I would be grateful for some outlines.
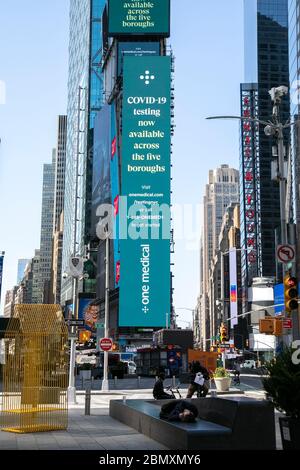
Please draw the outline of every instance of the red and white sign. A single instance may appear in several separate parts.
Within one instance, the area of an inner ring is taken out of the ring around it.
[[[295,259],[295,247],[292,245],[278,245],[277,250],[277,255],[278,261],[285,264],[291,262],[293,262]]]
[[[113,342],[110,338],[103,338],[99,340],[99,345],[102,351],[108,351],[112,350]]]
[[[251,119],[258,117],[258,101],[257,90],[252,88],[247,89],[243,89],[241,98],[242,112],[243,119],[242,130],[242,168],[243,190],[243,211],[245,215],[244,228],[245,238],[244,242],[244,247],[247,252],[247,262],[249,273],[255,274],[258,264],[258,237],[257,232],[259,228],[259,221],[257,209],[257,186],[259,183],[259,175],[257,171],[257,165],[259,149],[259,134],[257,126]]]
[[[286,329],[292,329],[292,319],[284,319],[283,322],[283,328]]]

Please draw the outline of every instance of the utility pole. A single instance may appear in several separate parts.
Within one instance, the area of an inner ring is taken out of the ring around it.
[[[247,116],[218,116],[208,117],[209,120],[222,119],[236,119],[243,123],[244,121],[258,124],[264,126],[265,134],[270,137],[276,137],[278,144],[278,174],[280,193],[280,206],[281,228],[281,244],[287,244],[288,240],[286,212],[286,185],[284,151],[284,130],[292,127],[295,125],[300,123],[300,121],[290,122],[283,124],[279,121],[280,117],[280,105],[282,97],[288,94],[288,87],[284,86],[279,86],[270,90],[269,93],[274,104],[272,118],[273,120],[265,121]],[[293,321],[296,321],[298,330],[297,335],[298,337],[300,335],[299,326],[299,315],[296,311],[292,313]],[[283,264],[283,278],[288,268]],[[283,336],[283,341],[287,344],[289,340],[287,336]],[[295,328],[293,328],[293,336],[296,337]]]
[[[81,100],[81,95],[83,88],[79,86],[78,91],[78,105],[77,128],[77,143],[76,154],[75,177],[74,209],[74,230],[73,253],[73,257],[76,257],[77,247],[76,248],[77,240],[77,233],[78,211],[78,181],[80,145],[80,122]],[[75,370],[76,358],[76,341],[75,334],[77,329],[73,325],[71,331],[70,358],[69,378],[68,395],[68,399],[69,403],[76,404]],[[78,292],[79,276],[73,275],[73,310],[72,315],[73,319],[78,319]]]
[[[274,105],[273,110],[273,119],[276,126],[275,133],[273,128],[271,133],[267,126],[265,130],[267,135],[276,135],[278,142],[278,173],[280,193],[280,209],[281,231],[281,244],[284,245],[295,242],[294,237],[290,241],[288,238],[288,232],[286,216],[286,207],[289,202],[286,198],[286,189],[287,179],[285,174],[284,161],[284,141],[283,130],[286,126],[279,122],[281,97],[288,94],[288,88],[283,86],[276,88],[272,88],[269,92]],[[292,333],[293,339],[297,339],[300,337],[299,324],[299,317],[298,310],[292,311],[291,318],[292,316],[293,328]],[[283,264],[282,276],[283,280],[286,274],[290,271],[287,265]],[[283,341],[288,347],[289,343],[289,336],[284,335],[283,337]],[[294,268],[291,269],[296,275],[296,269],[297,261],[295,260]]]
[[[110,261],[109,253],[110,247],[110,236],[109,231],[107,226],[106,231],[106,245],[105,268],[105,317],[104,322],[105,338],[109,338],[109,299],[110,289],[109,285],[110,271],[109,261]],[[104,350],[103,380],[102,383],[102,391],[109,391],[108,370],[108,356],[109,352]]]

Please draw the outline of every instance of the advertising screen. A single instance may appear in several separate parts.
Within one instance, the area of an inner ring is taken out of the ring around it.
[[[87,297],[79,297],[78,310],[78,320],[84,320],[84,329],[93,332],[91,333],[96,333],[96,324],[98,320],[99,316],[99,307],[97,306],[91,305],[94,299]],[[65,307],[65,320],[69,320],[73,319],[73,304],[67,304]]]
[[[284,314],[285,312],[284,299],[284,290],[283,283],[275,285],[274,286],[274,305],[277,307],[274,307],[275,315],[275,316],[279,316]]]
[[[170,130],[171,116],[170,109],[171,81],[171,57],[124,57],[123,122],[122,145],[120,227],[120,297],[119,326],[139,327],[143,326],[160,327],[166,325],[166,318],[170,316]]]
[[[165,37],[169,37],[170,33],[170,0],[133,1],[123,0],[109,0],[108,6],[109,26],[109,36],[138,35],[151,35]]]
[[[230,310],[231,324],[231,328],[238,324],[238,310],[237,287],[237,253],[236,248],[231,248],[229,252],[230,275]]]
[[[113,229],[113,265],[114,285],[116,289],[119,286],[120,276],[120,260],[119,233],[119,201],[120,197],[119,168],[119,150],[117,126],[117,119],[115,106],[114,103],[111,107],[111,161],[110,165],[111,169],[111,202],[113,205],[114,220]]]
[[[111,204],[111,191],[110,168],[110,128],[111,110],[109,105],[105,105],[102,110],[98,112],[95,120],[93,154],[93,175],[92,198],[92,232],[93,236],[96,236],[96,227],[99,220],[96,213],[100,204]]]

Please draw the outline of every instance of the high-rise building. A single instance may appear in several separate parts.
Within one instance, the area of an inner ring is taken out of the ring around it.
[[[40,287],[40,292],[36,294],[37,302],[35,303],[49,303],[49,294],[51,274],[52,250],[53,223],[54,215],[54,198],[55,176],[56,153],[55,148],[52,153],[52,164],[44,164],[43,169],[43,180],[42,203],[41,226],[40,249],[40,261],[39,265],[40,271],[39,275],[40,279],[39,285]]]
[[[251,121],[244,120],[242,124],[241,143],[240,175],[241,181],[241,230],[242,264],[244,309],[247,309],[247,289],[251,284],[253,277],[270,276],[276,277],[275,243],[280,241],[280,209],[279,186],[278,181],[272,180],[271,172],[272,160],[276,159],[273,148],[276,144],[276,140],[265,135],[263,126],[259,126]],[[265,121],[270,120],[272,115],[272,102],[268,92],[271,88],[289,84],[288,22],[288,0],[244,0],[245,34],[245,82],[241,86],[241,112],[243,117],[256,118]],[[282,101],[280,120],[285,123],[289,118],[289,96],[285,96]],[[285,129],[285,145],[289,145],[289,130]]]
[[[95,113],[100,109],[103,102],[102,55],[102,15],[106,0],[70,0],[69,68],[68,89],[68,121],[65,184],[63,257],[62,267],[63,272],[67,270],[70,256],[76,254],[84,255],[85,246],[89,245],[90,239],[91,208],[92,174],[93,153],[92,148]],[[62,304],[72,298],[72,278],[62,279]],[[84,290],[84,282],[80,289]]]
[[[55,174],[54,201],[53,233],[58,230],[60,222],[60,216],[63,211],[64,207],[65,176],[66,156],[67,130],[67,115],[59,115],[58,118],[57,141],[56,151]]]
[[[51,303],[60,304],[61,287],[62,265],[63,228],[63,216],[65,188],[66,151],[67,137],[67,116],[61,114],[58,118],[57,145],[56,150],[55,175],[54,200],[53,232],[52,249],[51,274],[50,291],[48,301]]]
[[[22,280],[24,276],[25,271],[27,264],[32,260],[28,259],[20,259],[18,260],[17,275],[17,285],[19,285]]]
[[[63,211],[60,217],[60,221],[53,236],[52,253],[52,261],[51,284],[51,298],[50,296],[51,303],[60,304],[61,290],[62,265],[62,259],[63,237]]]
[[[16,295],[19,287],[18,286],[14,286],[12,289],[7,291],[5,296],[4,311],[4,317],[11,317],[13,316],[15,301]]]
[[[204,199],[203,201],[204,215],[203,234],[201,251],[202,255],[201,265],[202,267],[202,277],[201,281],[202,285],[200,290],[201,294],[201,325],[200,327],[203,347],[207,348],[206,341],[210,337],[211,321],[209,313],[209,301],[208,297],[210,282],[210,269],[213,258],[219,247],[219,237],[223,220],[223,216],[227,208],[231,203],[239,201],[239,174],[238,170],[231,168],[227,165],[221,165],[221,167],[214,170],[209,170],[209,181],[206,186]]]
[[[3,272],[3,265],[5,252],[0,252],[0,301],[1,299],[2,284]]]

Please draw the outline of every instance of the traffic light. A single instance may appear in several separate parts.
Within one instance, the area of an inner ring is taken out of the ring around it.
[[[91,332],[87,330],[81,330],[79,333],[79,342],[81,343],[85,343],[89,341],[91,337]]]
[[[284,298],[285,308],[286,312],[290,312],[293,310],[297,310],[298,308],[298,287],[297,278],[293,277],[289,274],[287,274],[284,278]]]
[[[224,324],[223,322],[220,327],[220,342],[223,343],[227,341],[228,341],[228,335],[227,328]]]

